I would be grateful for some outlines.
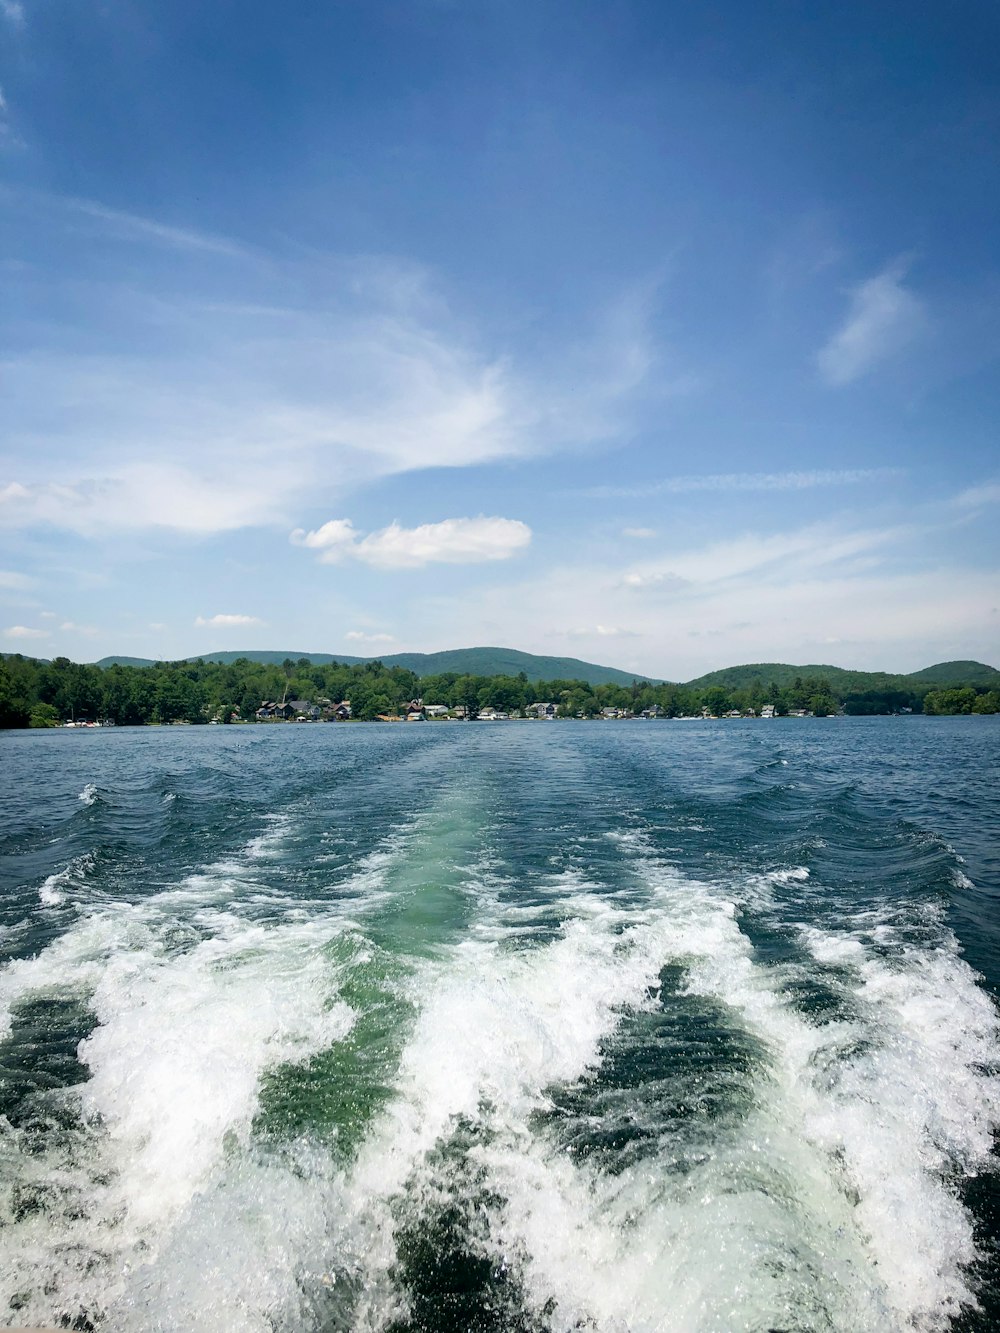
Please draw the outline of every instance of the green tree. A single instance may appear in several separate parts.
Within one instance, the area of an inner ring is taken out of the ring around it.
[[[53,705],[40,702],[34,705],[31,710],[29,724],[30,728],[52,728],[61,726],[59,714]]]

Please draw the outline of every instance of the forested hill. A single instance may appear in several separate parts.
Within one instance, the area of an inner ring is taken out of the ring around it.
[[[718,685],[726,689],[744,689],[759,681],[766,686],[773,683],[780,688],[791,686],[797,679],[822,678],[837,692],[910,687],[920,685],[965,685],[995,687],[1000,685],[1000,671],[991,666],[975,661],[952,661],[933,665],[913,673],[892,673],[859,671],[828,665],[795,665],[783,663],[757,663],[729,667],[710,672],[686,683],[689,688],[700,689]]]
[[[994,688],[1000,681],[1000,671],[993,667],[976,661],[962,660],[940,663],[910,674],[906,679],[914,682],[941,685],[969,684],[974,686],[983,685]]]
[[[259,650],[206,653],[187,660],[230,665],[240,660],[269,665],[307,661],[318,667],[336,662],[348,668],[379,660],[387,668],[398,667],[422,677],[449,673],[482,677],[525,675],[531,683],[549,680],[575,680],[594,686],[606,684],[629,685],[634,681],[660,683],[665,677],[653,677],[565,657],[544,656],[501,647],[479,647],[428,653],[409,652],[365,657],[340,654]],[[786,689],[802,678],[824,679],[839,694],[857,691],[915,687],[965,685],[993,688],[1000,686],[1000,670],[980,662],[963,660],[935,664],[913,673],[868,672],[827,665],[799,665],[784,663],[758,663],[733,666],[713,671],[685,683],[687,687],[698,690],[718,685],[726,689],[745,689],[757,682]],[[93,664],[102,669],[113,666],[152,667],[154,660],[110,655]]]
[[[928,669],[932,679],[918,680],[831,668],[760,664],[730,669],[744,683],[698,682],[684,685],[627,679],[593,684],[572,674],[534,681],[525,673],[485,675],[426,669],[451,654],[429,655],[420,663],[421,673],[377,660],[356,664],[311,662],[305,658],[264,664],[243,657],[229,664],[200,660],[144,665],[82,665],[58,656],[49,663],[15,654],[0,657],[0,727],[56,727],[67,722],[108,722],[118,725],[254,722],[276,717],[275,709],[290,709],[297,716],[370,720],[402,717],[416,698],[444,713],[461,709],[461,716],[475,717],[492,710],[510,717],[532,716],[538,704],[562,718],[615,717],[721,717],[906,713],[1000,713],[1000,684],[968,684],[962,677],[966,664],[944,664]],[[553,670],[574,671],[573,660],[535,658]],[[523,665],[526,655],[518,654],[509,665]]]
[[[591,685],[610,684],[628,685],[634,680],[644,681],[650,678],[637,673],[586,662],[574,658],[545,656],[499,647],[475,647],[428,653],[409,652],[363,657],[340,654],[249,650],[200,654],[197,660],[228,665],[242,659],[270,665],[307,660],[316,665],[328,665],[334,662],[347,666],[354,666],[377,660],[389,668],[400,667],[421,677],[450,672],[481,677],[526,675],[529,681],[561,679],[579,680]],[[121,657],[105,657],[94,665],[104,668],[114,665],[137,666],[153,666],[153,660]]]

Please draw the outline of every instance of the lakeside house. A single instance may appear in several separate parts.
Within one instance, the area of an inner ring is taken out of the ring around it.
[[[538,702],[527,706],[527,710],[529,714],[533,714],[536,718],[544,720],[554,720],[557,715],[558,707],[555,703],[549,702]]]
[[[255,714],[258,721],[319,721],[321,714],[321,709],[317,704],[303,700],[291,700],[282,702],[264,701]]]
[[[328,700],[322,700],[318,702],[298,699],[279,702],[264,700],[254,714],[258,722],[290,721],[309,722],[317,722],[321,720],[333,720],[342,721],[351,719],[351,703],[347,700],[334,704]]]

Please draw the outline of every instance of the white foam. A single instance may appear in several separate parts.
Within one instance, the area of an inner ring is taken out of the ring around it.
[[[0,973],[0,1000],[48,988],[90,997],[99,1025],[80,1049],[91,1075],[84,1094],[93,1117],[88,1169],[42,1162],[50,1178],[61,1170],[86,1203],[85,1215],[18,1231],[17,1268],[105,1306],[109,1329],[145,1329],[170,1316],[174,1327],[269,1329],[321,1326],[306,1293],[350,1275],[362,1288],[350,1327],[383,1328],[401,1309],[396,1238],[400,1217],[441,1197],[431,1155],[463,1119],[482,1130],[471,1159],[503,1203],[490,1213],[488,1245],[523,1281],[527,1301],[555,1331],[587,1327],[605,1333],[728,1333],[735,1328],[823,1327],[860,1333],[933,1333],[973,1299],[966,1271],[975,1256],[971,1222],[950,1184],[955,1173],[983,1168],[1000,1113],[1000,1087],[984,1071],[1000,1054],[996,1013],[943,927],[918,951],[892,921],[873,913],[837,932],[802,929],[806,956],[851,1000],[850,1018],[814,1021],[794,1007],[787,983],[805,978],[807,965],[765,966],[740,928],[737,906],[751,900],[766,912],[765,884],[806,882],[804,866],[760,876],[760,890],[682,878],[652,855],[648,838],[636,829],[612,836],[634,881],[630,900],[573,870],[545,878],[539,907],[503,903],[504,883],[482,856],[467,871],[478,914],[465,938],[389,979],[416,1010],[387,1109],[373,1122],[354,1162],[341,1166],[301,1145],[269,1157],[252,1142],[250,1128],[266,1070],[308,1056],[343,1037],[351,1022],[327,948],[391,893],[393,869],[412,847],[410,824],[353,867],[343,905],[319,915],[289,912],[271,929],[248,923],[215,897],[224,863],[184,882],[184,921],[198,928],[182,954],[169,944],[179,903],[168,895],[94,911],[38,956]],[[757,1038],[762,1055],[745,1075],[751,1100],[743,1112],[717,1124],[692,1122],[686,1144],[668,1136],[616,1175],[567,1153],[551,1120],[540,1122],[552,1084],[587,1082],[624,1013],[656,1009],[659,971],[668,962],[683,965],[686,992],[716,1006],[732,1031]],[[109,1259],[88,1277],[79,1257],[93,1254],[95,1233]],[[267,853],[248,849],[238,871],[245,880]],[[55,1308],[40,1297],[25,1313],[43,1321]],[[351,961],[373,956],[361,933]]]
[[[515,1144],[514,1161],[519,1161],[532,1143],[531,1116],[546,1104],[545,1089],[550,1083],[578,1079],[597,1063],[601,1040],[615,1028],[624,1007],[639,1009],[653,1005],[656,982],[678,924],[656,912],[624,911],[597,897],[587,894],[571,901],[573,912],[555,940],[533,949],[514,952],[488,940],[467,941],[457,948],[446,970],[426,972],[421,983],[421,1009],[399,1073],[399,1095],[362,1150],[356,1166],[342,1184],[341,1216],[352,1221],[340,1239],[365,1272],[366,1293],[358,1327],[377,1326],[395,1307],[398,1295],[387,1278],[395,1259],[390,1200],[404,1189],[433,1146],[446,1137],[459,1119],[488,1124]],[[509,1193],[516,1184],[516,1172],[503,1186]]]
[[[859,1020],[815,1023],[794,1008],[784,987],[793,972],[761,965],[737,923],[736,903],[717,886],[682,880],[644,853],[641,837],[621,840],[649,882],[649,907],[624,911],[590,895],[580,896],[556,941],[520,953],[483,939],[461,945],[446,972],[424,975],[419,1018],[402,1062],[398,1096],[339,1188],[340,1244],[365,1273],[366,1293],[356,1327],[380,1327],[399,1306],[392,1283],[394,1216],[387,1202],[401,1193],[419,1197],[426,1156],[462,1119],[490,1130],[473,1154],[506,1204],[491,1219],[491,1240],[500,1262],[520,1268],[529,1300],[554,1329],[726,1331],[736,1327],[810,1326],[869,1331],[943,1330],[956,1312],[975,1301],[966,1272],[975,1255],[971,1220],[952,1191],[951,1173],[984,1165],[1000,1108],[996,1082],[980,1070],[1000,1053],[993,1006],[952,949],[910,957],[897,972],[841,940],[824,957],[864,968]],[[757,1036],[768,1056],[753,1076],[754,1100],[744,1117],[716,1128],[702,1160],[677,1171],[669,1141],[644,1162],[611,1176],[566,1154],[556,1138],[533,1127],[548,1084],[585,1078],[623,1011],[648,1007],[663,963],[684,962],[687,992],[728,1007],[731,1026]]]
[[[994,1005],[960,955],[952,933],[944,931],[935,945],[918,950],[902,942],[895,927],[885,925],[869,935],[879,950],[866,943],[865,933],[803,931],[812,956],[848,966],[854,976],[848,987],[864,1015],[862,1030],[872,1044],[829,1068],[830,1092],[810,1117],[810,1135],[840,1157],[859,1198],[858,1215],[894,1307],[922,1326],[933,1327],[975,1300],[964,1270],[977,1258],[971,1219],[961,1206],[951,1181],[954,1174],[973,1174],[989,1167],[994,1133],[1000,1123],[1000,1081],[994,1072],[1000,1059],[1000,1025]],[[894,957],[884,951],[894,941],[898,946]]]
[[[342,969],[328,946],[356,928],[354,920],[384,901],[392,868],[406,854],[413,823],[391,832],[380,847],[354,866],[344,901],[309,912],[290,906],[277,926],[259,925],[241,915],[260,870],[292,830],[289,819],[277,819],[236,858],[215,863],[173,887],[134,903],[94,900],[68,930],[35,956],[13,962],[0,972],[0,1035],[9,1030],[18,1003],[44,995],[79,999],[93,1012],[97,1024],[78,1050],[90,1076],[80,1089],[85,1124],[43,1154],[21,1151],[17,1134],[0,1139],[9,1180],[66,1194],[67,1202],[8,1231],[10,1264],[0,1266],[0,1309],[20,1290],[34,1292],[21,1317],[43,1323],[82,1308],[106,1310],[109,1328],[145,1328],[181,1300],[181,1291],[217,1294],[198,1323],[203,1328],[270,1327],[268,1311],[300,1294],[296,1277],[308,1253],[307,1232],[320,1242],[325,1205],[319,1182],[295,1183],[302,1163],[267,1161],[250,1141],[262,1083],[268,1069],[303,1060],[345,1038],[354,1019],[338,997]],[[246,1262],[236,1272],[225,1257],[238,1251]],[[148,1305],[157,1290],[167,1303]],[[351,963],[364,960],[363,940]]]
[[[49,907],[61,905],[66,900],[67,892],[84,881],[94,864],[93,853],[86,853],[75,858],[62,870],[49,875],[38,889],[39,902],[44,906]]]
[[[78,794],[78,800],[83,804],[87,806],[93,805],[98,798],[98,790],[95,784],[89,782]]]
[[[341,927],[330,919],[265,929],[219,913],[211,936],[185,952],[171,954],[159,925],[136,908],[98,914],[67,933],[34,959],[8,969],[2,980],[19,995],[46,989],[86,997],[98,1023],[78,1051],[91,1076],[81,1089],[89,1143],[75,1165],[57,1159],[44,1163],[18,1162],[18,1169],[45,1166],[45,1179],[60,1179],[81,1202],[66,1214],[48,1217],[45,1249],[33,1250],[31,1229],[21,1229],[8,1243],[18,1248],[16,1272],[6,1274],[0,1299],[15,1294],[10,1281],[31,1287],[35,1267],[37,1319],[52,1318],[38,1291],[43,1285],[54,1288],[59,1310],[96,1298],[103,1304],[115,1293],[116,1271],[152,1261],[198,1193],[210,1189],[232,1153],[246,1150],[264,1072],[279,1065],[299,1061],[343,1038],[351,1023],[350,1010],[336,999],[336,971],[324,949]],[[104,1252],[89,1278],[75,1271],[74,1255]]]
[[[802,866],[771,872],[769,878],[776,884],[784,884],[807,881],[810,876],[809,868]]]

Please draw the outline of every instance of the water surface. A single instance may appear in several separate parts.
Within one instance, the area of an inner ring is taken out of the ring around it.
[[[128,1330],[670,1330],[698,1333],[1000,1329],[995,1131],[999,1118],[998,720],[899,718],[697,723],[436,724],[152,729],[0,734],[0,1323]]]

